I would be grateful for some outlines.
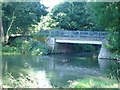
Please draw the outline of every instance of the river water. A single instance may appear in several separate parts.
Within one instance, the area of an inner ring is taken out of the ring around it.
[[[68,87],[70,83],[68,82],[70,81],[87,78],[93,77],[96,78],[105,77],[103,78],[108,78],[116,80],[118,80],[120,76],[120,72],[119,71],[120,67],[119,62],[118,62],[114,60],[108,60],[104,59],[98,60],[93,54],[89,53],[83,53],[79,54],[59,54],[40,56],[22,55],[3,55],[2,58],[2,71],[3,83],[6,83],[11,82],[6,78],[8,78],[7,75],[10,74],[15,78],[19,78],[17,77],[22,73],[26,75],[27,73],[28,75],[32,72],[35,75],[37,79],[39,84],[41,84],[40,88],[41,86],[43,88],[56,87],[60,88],[63,87]]]

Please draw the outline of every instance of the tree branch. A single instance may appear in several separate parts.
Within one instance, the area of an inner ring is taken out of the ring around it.
[[[14,16],[15,12],[13,12],[13,15],[12,20],[7,30],[7,35],[10,30],[14,21]]]

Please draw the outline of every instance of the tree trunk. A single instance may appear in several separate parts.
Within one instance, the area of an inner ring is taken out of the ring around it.
[[[2,20],[2,3],[0,3],[0,39],[1,39],[0,43],[3,43],[4,45],[4,33]]]
[[[4,43],[4,33],[2,21],[2,17],[0,17],[0,35],[2,43]]]
[[[7,30],[6,35],[5,43],[7,44],[9,39],[9,32],[14,22],[14,13],[16,12],[13,12],[13,15],[12,20]]]

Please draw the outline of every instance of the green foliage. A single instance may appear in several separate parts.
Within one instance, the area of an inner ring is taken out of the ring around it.
[[[114,81],[116,80],[111,80],[109,79],[105,80],[101,78],[102,79],[97,79],[93,78],[91,79],[85,78],[87,79],[83,79],[74,81],[68,81],[70,82],[70,86],[68,87],[73,88],[117,88],[118,86],[118,82]]]
[[[46,15],[47,14],[46,7],[43,5],[39,3],[41,2],[9,2],[5,3],[5,1],[2,5],[3,17],[2,16],[3,20],[3,24],[5,36],[8,31],[10,36],[10,34],[27,34],[29,33],[29,29],[32,29],[33,32],[34,27],[35,29],[34,25],[37,25],[40,20],[40,18],[42,15]]]
[[[107,49],[108,48],[114,53],[120,54],[120,47],[119,43],[120,45],[120,39],[119,41],[120,37],[120,27],[119,23],[120,24],[119,20],[120,14],[119,10],[120,6],[120,3],[118,2],[100,2],[102,3],[98,2],[90,2],[92,3],[87,3],[88,11],[90,11],[90,13],[92,20],[97,24],[94,26],[98,27],[103,28],[107,31],[109,32],[109,36],[108,38],[109,44],[107,45]]]
[[[39,55],[44,54],[48,54],[49,52],[47,45],[43,43],[36,41],[32,41],[30,42],[31,48],[30,50],[33,55]]]
[[[88,11],[90,11],[90,14],[92,19],[96,24],[97,27],[102,27],[109,31],[110,30],[115,32],[116,30],[117,32],[118,26],[118,15],[119,17],[118,10],[118,3],[116,2],[94,2],[90,3],[87,3]]]
[[[47,27],[49,30],[49,28],[52,29],[56,29],[56,28],[60,29],[75,30],[86,29],[90,29],[92,27],[92,23],[89,18],[89,16],[86,10],[86,6],[85,8],[86,3],[84,2],[66,2],[62,3],[54,7],[49,14],[45,17],[43,18],[46,19],[41,22],[42,26],[41,24],[41,29],[43,29]]]
[[[34,55],[48,54],[49,51],[47,45],[44,43],[34,40],[27,40],[16,38],[18,39],[14,39],[16,40],[11,44],[16,47],[20,50],[20,52],[24,54],[29,54],[27,53]]]
[[[6,46],[2,46],[2,53],[6,54],[5,53],[11,54],[15,54],[20,53],[20,50],[18,48],[11,46],[13,47],[11,47],[7,45]]]
[[[51,29],[55,29],[60,28],[55,26],[57,26],[59,22],[56,22],[54,19],[50,18],[54,15],[51,13],[49,13],[49,14],[43,17],[41,17],[41,21],[42,20],[39,24],[40,31],[41,30],[46,30]]]
[[[119,43],[118,39],[119,40],[118,38],[118,34],[114,33],[110,33],[112,34],[109,34],[108,38],[109,44],[106,44],[106,48],[107,48],[112,52],[116,54],[120,53],[118,50],[120,49],[118,49],[119,45],[118,41]]]
[[[29,51],[31,47],[29,42],[25,40],[25,42],[24,40],[21,44],[20,50],[23,52],[21,53],[29,53]]]
[[[16,47],[21,51],[19,52],[26,54],[24,53],[29,53],[30,47],[29,42],[25,40],[19,39],[20,38],[16,39],[14,40],[16,41],[12,42],[13,47],[14,46]]]
[[[13,82],[6,85],[3,85],[4,88],[8,87],[9,88],[16,88],[16,87],[20,88],[21,86],[21,88],[26,87],[38,87],[38,85],[36,79],[32,76],[34,75],[28,76],[26,74],[26,76],[22,74],[19,74],[19,76],[16,80],[10,73],[8,76],[8,80],[11,82]]]

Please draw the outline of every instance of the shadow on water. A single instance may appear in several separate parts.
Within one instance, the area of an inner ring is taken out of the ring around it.
[[[120,66],[117,61],[107,60],[102,60],[95,58],[93,58],[93,54],[87,53],[83,53],[85,54],[59,54],[53,55],[39,56],[35,56],[25,55],[27,56],[22,55],[8,56],[7,55],[3,56],[3,63],[2,61],[3,67],[3,82],[6,83],[6,77],[7,73],[11,73],[16,79],[19,75],[19,73],[28,74],[32,73],[31,72],[36,74],[40,72],[46,72],[44,73],[45,78],[47,78],[50,82],[53,87],[66,87],[69,85],[68,81],[73,80],[81,79],[91,77],[99,78],[101,76],[107,78],[105,77],[113,78],[119,80],[120,75],[119,68],[120,70]],[[38,74],[40,80],[40,73],[39,75]]]

